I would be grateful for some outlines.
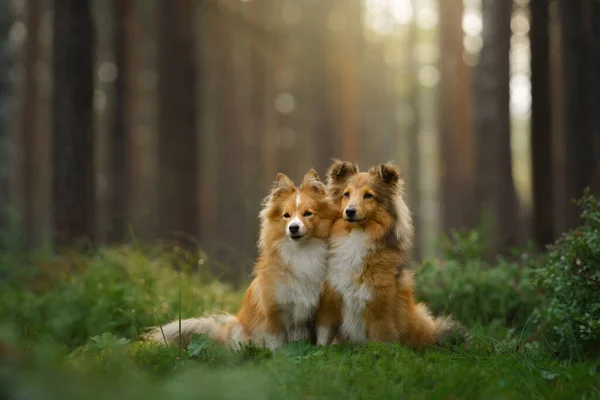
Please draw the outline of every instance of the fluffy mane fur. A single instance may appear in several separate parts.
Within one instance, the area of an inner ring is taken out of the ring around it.
[[[414,233],[412,215],[404,200],[404,182],[397,166],[392,161],[371,167],[367,173],[362,173],[364,182],[368,182],[380,201],[388,216],[380,221],[384,226],[384,233],[379,239],[389,246],[398,248],[408,255],[413,243]],[[341,201],[349,179],[361,174],[357,165],[346,161],[334,159],[333,163],[329,168],[327,174],[327,191],[333,202],[339,205]]]
[[[259,214],[260,230],[258,245],[259,255],[253,270],[254,278],[247,290],[244,299],[237,315],[226,315],[191,319],[182,321],[182,344],[187,344],[193,333],[204,333],[216,341],[234,345],[251,341],[275,350],[286,342],[302,339],[312,339],[312,326],[326,272],[327,243],[336,209],[326,195],[325,187],[314,170],[310,170],[304,177],[300,186],[296,187],[285,174],[278,174]],[[178,320],[164,326],[153,328],[147,339],[159,342],[176,343],[180,336]]]
[[[377,165],[364,172],[360,172],[357,165],[335,159],[327,174],[327,189],[332,200],[338,207],[338,218],[331,229],[328,273],[316,319],[318,344],[329,344],[334,337],[354,342],[377,341],[400,342],[411,347],[419,347],[439,341],[440,337],[451,330],[456,324],[448,317],[433,318],[424,304],[415,302],[413,296],[413,277],[407,267],[413,238],[413,228],[411,214],[403,198],[403,181],[397,166],[390,162]]]

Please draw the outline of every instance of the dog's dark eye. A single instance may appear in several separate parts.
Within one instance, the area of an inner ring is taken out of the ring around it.
[[[309,211],[307,211],[303,213],[304,218],[305,217],[309,217],[313,215],[313,213]]]
[[[350,194],[347,190],[344,194],[345,197],[349,197]]]
[[[290,214],[286,212],[283,216],[285,218],[290,218]]]
[[[373,198],[373,195],[370,193],[365,193],[364,195],[364,199],[369,199]]]

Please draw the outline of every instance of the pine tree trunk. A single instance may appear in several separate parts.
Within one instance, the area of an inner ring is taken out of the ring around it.
[[[220,71],[218,79],[216,97],[217,105],[216,118],[217,140],[217,156],[216,187],[218,195],[217,207],[218,211],[220,231],[219,237],[222,245],[235,246],[237,255],[243,251],[243,244],[246,237],[243,223],[245,215],[242,205],[245,194],[240,179],[246,161],[244,157],[242,129],[238,115],[240,111],[236,99],[241,93],[235,82],[234,52],[234,36],[230,26],[222,24],[217,29],[220,40],[220,47],[214,56],[217,60]],[[222,7],[221,13],[235,12]]]
[[[575,226],[578,221],[578,211],[569,200],[581,197],[585,187],[590,186],[597,195],[600,190],[600,114],[599,110],[600,100],[600,26],[598,22],[600,18],[600,4],[594,0],[583,0],[579,1],[564,0],[560,1],[562,20],[562,45],[564,81],[565,165],[565,198],[563,202],[567,229]]]
[[[39,37],[40,25],[43,9],[43,2],[39,0],[32,0],[25,5],[24,12],[24,21],[27,31],[27,35],[22,51],[23,68],[24,76],[20,87],[21,93],[19,105],[20,111],[16,129],[14,133],[14,156],[12,191],[12,204],[15,208],[25,234],[25,240],[29,246],[33,241],[33,230],[35,221],[33,213],[34,205],[34,179],[36,158],[34,152],[38,117],[40,113],[38,100],[39,88],[38,75],[36,71],[40,57],[41,49]],[[37,118],[30,118],[34,114]]]
[[[11,2],[7,1],[1,1],[0,4],[0,231],[4,231],[7,227],[6,213],[9,202],[9,197],[8,193],[9,189],[10,169],[10,138],[9,131],[11,108],[12,83],[9,78],[9,73],[12,66],[12,56],[10,50],[10,38],[9,36],[12,25],[12,17]]]
[[[135,16],[137,8],[137,0],[124,1],[120,0],[114,0],[115,24],[114,44],[115,58],[118,73],[114,83],[115,93],[115,102],[113,120],[113,127],[110,133],[110,210],[111,220],[109,237],[113,241],[118,242],[124,240],[128,235],[128,224],[130,217],[128,210],[128,196],[131,189],[131,171],[127,156],[131,150],[132,132],[135,128],[134,121],[137,112],[136,105],[137,94],[136,87],[137,81],[136,77],[137,35]]]
[[[422,218],[421,207],[421,163],[420,151],[421,147],[419,141],[420,122],[418,110],[419,108],[419,88],[418,71],[419,67],[418,62],[414,57],[410,57],[409,66],[410,70],[411,84],[409,99],[411,108],[413,111],[410,126],[406,133],[406,146],[408,151],[405,151],[408,171],[408,176],[406,184],[408,197],[408,204],[413,215],[413,223],[415,231],[415,237],[412,252],[412,256],[415,261],[419,262],[423,255],[421,237]],[[412,54],[416,54],[415,50],[418,44],[418,26],[415,18],[411,24],[408,42],[408,50]],[[417,10],[417,0],[412,0],[413,10]]]
[[[82,239],[93,239],[94,225],[94,188],[93,135],[92,119],[93,109],[93,75],[94,29],[89,0],[54,0],[54,87],[53,160],[54,170],[53,185],[54,237],[56,245],[60,246],[73,244]]]
[[[475,165],[474,142],[471,120],[472,116],[471,87],[470,70],[463,60],[462,0],[445,0],[440,2],[440,58],[441,66],[440,95],[440,119],[439,126],[440,132],[441,202],[442,230],[446,232],[452,229],[470,229],[476,227],[475,198]]]
[[[475,74],[475,120],[477,163],[477,196],[480,208],[479,213],[488,246],[489,256],[507,251],[510,246],[516,244],[517,220],[517,201],[512,176],[510,136],[509,89],[509,71],[510,25],[512,6],[512,0],[482,0],[483,24],[483,46],[480,57],[480,61]]]
[[[158,89],[159,107],[158,111],[159,197],[159,226],[162,235],[191,236],[198,235],[198,188],[196,104],[196,65],[194,31],[194,8],[192,0],[173,1],[169,0],[161,0],[159,4],[158,19],[158,29],[160,33],[158,40]]]
[[[554,190],[552,141],[550,81],[549,22],[548,15],[549,9],[548,0],[532,0],[530,4],[531,18],[531,29],[530,33],[531,45],[531,75],[532,97],[531,146],[533,206],[532,221],[534,241],[541,248],[554,240]]]
[[[311,46],[315,56],[311,61],[314,71],[312,87],[313,91],[312,95],[315,109],[321,112],[316,113],[315,128],[315,134],[317,141],[315,167],[321,176],[324,177],[333,157],[340,157],[337,132],[334,128],[334,107],[335,101],[332,97],[334,93],[330,88],[331,82],[329,70],[329,59],[330,55],[328,38],[329,33],[327,22],[333,6],[332,0],[322,0],[312,16],[313,27],[310,34],[313,38]],[[360,160],[349,160],[356,162]]]

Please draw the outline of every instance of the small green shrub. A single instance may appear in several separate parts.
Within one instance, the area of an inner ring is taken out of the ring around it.
[[[477,230],[473,230],[469,231],[452,231],[447,235],[443,235],[439,241],[440,250],[444,259],[449,260],[453,260],[463,264],[473,261],[478,261],[483,259],[485,248],[482,238]]]
[[[429,306],[435,314],[453,314],[456,319],[468,326],[480,324],[500,323],[504,326],[520,329],[527,325],[533,311],[540,301],[534,290],[531,280],[531,269],[522,264],[531,257],[526,253],[522,253],[520,262],[511,262],[501,259],[493,266],[482,260],[483,245],[480,234],[474,232],[455,232],[440,239],[440,246],[444,259],[425,261],[418,269],[416,275],[417,297]]]
[[[446,261],[428,261],[422,264],[416,276],[417,297],[428,305],[435,314],[451,314],[462,323],[469,326],[499,322],[508,327],[521,328],[525,326],[539,301],[530,281],[530,270],[518,264],[505,262],[501,262],[493,267],[481,261],[471,261],[465,264],[452,260]]]
[[[553,350],[564,355],[577,356],[590,352],[600,352],[600,204],[596,198],[587,191],[577,203],[580,210],[581,226],[566,233],[553,245],[549,247],[548,261],[545,266],[536,270],[537,282],[547,298],[546,304],[537,311],[538,321],[546,323],[545,337]]]
[[[92,337],[109,331],[119,337],[135,339],[148,327],[178,317],[180,308],[182,317],[196,316],[206,311],[218,310],[231,311],[239,302],[240,295],[217,281],[207,281],[198,274],[186,274],[173,270],[172,255],[167,254],[148,257],[143,253],[127,246],[121,248],[100,250],[95,256],[79,256],[72,259],[21,260],[15,266],[15,257],[0,259],[0,271],[5,277],[0,283],[0,325],[10,327],[18,338],[35,340],[41,337],[48,337],[72,347],[84,344]]]

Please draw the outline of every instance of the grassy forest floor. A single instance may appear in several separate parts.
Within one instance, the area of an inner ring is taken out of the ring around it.
[[[145,327],[174,318],[193,316],[212,311],[235,311],[243,293],[212,279],[195,257],[180,251],[155,251],[124,247],[103,249],[90,256],[35,257],[9,252],[0,260],[0,399],[200,399],[396,399],[400,398],[431,399],[467,398],[504,399],[583,399],[600,398],[600,361],[594,357],[572,361],[557,358],[539,341],[530,340],[535,330],[530,316],[536,294],[525,289],[525,277],[514,278],[523,271],[508,263],[497,268],[484,268],[481,262],[465,267],[462,261],[440,260],[430,261],[417,268],[418,293],[437,312],[451,312],[468,326],[473,338],[467,347],[456,349],[433,347],[418,352],[397,345],[373,344],[362,346],[316,347],[304,342],[292,343],[274,354],[250,345],[235,353],[198,336],[184,351],[139,342],[137,338]]]

